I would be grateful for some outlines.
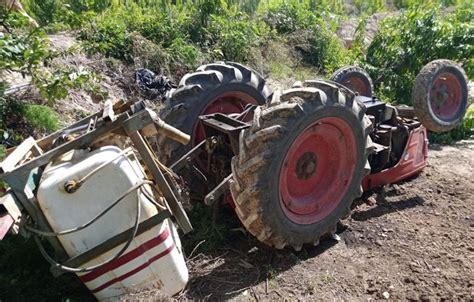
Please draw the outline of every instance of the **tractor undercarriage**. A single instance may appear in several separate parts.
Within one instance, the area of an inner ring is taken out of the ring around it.
[[[363,186],[364,190],[399,181],[415,175],[425,167],[427,162],[427,147],[428,143],[426,130],[419,121],[414,118],[413,109],[405,106],[395,107],[382,102],[375,98],[356,96],[356,101],[364,104],[368,116],[373,125],[373,130],[370,136],[373,143],[373,153],[368,157],[372,173],[363,178]],[[239,153],[239,137],[241,131],[250,127],[256,105],[248,105],[246,109],[240,114],[227,115],[219,113],[200,116],[199,121],[205,132],[205,139],[200,142],[178,160],[169,167],[188,180],[189,191],[193,194],[200,191],[202,195],[192,195],[192,199],[203,200],[208,206],[220,201],[232,204],[233,200],[230,196],[229,185],[232,180],[230,165],[232,158]]]

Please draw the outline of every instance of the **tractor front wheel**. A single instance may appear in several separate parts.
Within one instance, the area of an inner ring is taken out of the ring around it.
[[[275,92],[272,102],[256,109],[252,126],[241,133],[239,153],[232,161],[232,168],[234,181],[231,185],[231,190],[235,203],[237,214],[247,230],[263,242],[279,249],[290,246],[298,250],[306,243],[317,244],[321,236],[334,232],[338,221],[350,213],[350,204],[362,193],[361,180],[370,170],[367,158],[372,144],[369,136],[371,124],[362,107],[354,98],[353,94],[329,82],[317,81],[306,81],[301,88],[296,88],[285,91],[280,96]]]
[[[467,78],[464,69],[452,61],[443,59],[433,61],[424,66],[417,76],[415,82],[412,95],[415,114],[423,125],[428,129],[435,132],[442,132],[451,130],[462,121],[468,106],[468,95]]]
[[[370,76],[363,68],[356,66],[347,66],[339,69],[335,71],[332,75],[330,79],[331,80],[338,83],[343,85],[348,88],[362,96],[372,97],[374,89],[373,82]]]

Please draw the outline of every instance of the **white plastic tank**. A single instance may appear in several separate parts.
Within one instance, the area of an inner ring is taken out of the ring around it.
[[[37,197],[40,207],[52,228],[56,232],[77,227],[87,222],[125,193],[128,189],[144,179],[145,174],[133,153],[126,156],[120,148],[113,146],[106,146],[91,152],[84,150],[75,150],[50,163],[44,171],[37,193]],[[85,273],[78,273],[79,277],[99,300],[115,297],[132,292],[143,287],[153,287],[168,295],[173,295],[185,288],[188,278],[188,272],[184,259],[179,238],[172,222],[168,219],[136,237],[123,255],[106,265]],[[126,196],[120,203],[90,226],[80,231],[58,237],[68,255],[72,257],[91,249],[112,237],[133,227],[135,222],[137,207],[137,198],[141,199],[141,222],[159,213],[157,209],[138,189]],[[108,251],[82,266],[89,267],[102,263],[113,256],[122,249],[125,243]],[[98,168],[74,193],[65,192],[64,185],[67,181],[81,179]],[[144,189],[151,193],[151,189],[145,185]],[[113,162],[100,167],[115,158]]]

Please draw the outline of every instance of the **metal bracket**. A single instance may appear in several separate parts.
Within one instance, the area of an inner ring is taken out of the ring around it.
[[[234,154],[239,154],[239,135],[241,131],[245,129],[250,127],[250,124],[228,116],[220,113],[201,116],[199,118],[205,127],[205,130],[208,135],[217,135],[221,133],[227,134],[230,140],[231,147]]]
[[[193,159],[198,156],[199,153],[203,151],[204,150],[200,150],[202,146],[206,144],[209,139],[212,139],[212,136],[211,138],[207,138],[207,139],[202,141],[194,147],[188,152],[172,164],[169,168],[175,171],[179,171],[182,167],[188,163]]]
[[[116,119],[115,114],[113,108],[112,102],[109,100],[105,102],[103,111],[102,115],[102,119],[106,122],[110,122],[115,120]]]
[[[208,193],[204,199],[205,204],[210,206],[214,204],[219,198],[227,192],[229,191],[230,184],[231,184],[233,180],[232,178],[233,178],[232,174],[230,174],[210,192]]]
[[[131,139],[135,147],[141,156],[144,162],[164,196],[169,206],[179,225],[185,234],[191,232],[193,229],[188,217],[182,205],[178,200],[162,172],[155,161],[153,152],[151,151],[142,135],[137,131],[130,132],[126,129],[127,133]]]

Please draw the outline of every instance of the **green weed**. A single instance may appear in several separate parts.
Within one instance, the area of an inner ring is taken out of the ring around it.
[[[431,143],[446,144],[451,144],[459,140],[466,139],[470,139],[474,138],[474,105],[471,105],[468,110],[462,122],[456,127],[452,130],[448,132],[443,133],[439,133],[429,132],[428,135],[429,140]]]
[[[198,202],[193,205],[192,209],[188,214],[194,228],[193,232],[188,235],[184,236],[182,240],[184,249],[188,255],[199,245],[195,253],[210,251],[214,251],[219,248],[225,246],[228,241],[231,240],[231,234],[230,230],[233,228],[240,227],[239,223],[234,214],[225,212],[223,209],[219,209],[219,215],[215,217],[214,208],[205,205],[201,202]]]
[[[324,274],[323,273],[320,277],[320,279],[323,283],[327,283],[326,284],[335,282],[335,280],[336,280],[334,276],[328,273]]]
[[[23,116],[34,128],[38,128],[42,131],[46,131],[51,132],[59,129],[59,117],[57,113],[53,109],[49,107],[44,105],[22,104],[19,110]]]

